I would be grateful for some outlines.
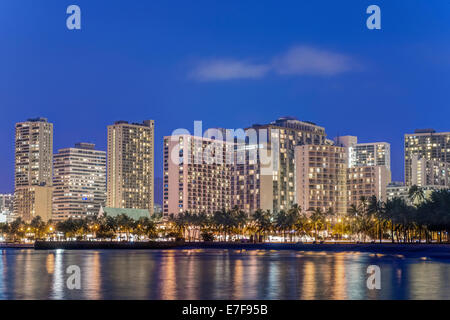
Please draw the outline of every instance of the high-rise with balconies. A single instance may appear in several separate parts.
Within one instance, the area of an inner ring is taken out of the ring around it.
[[[119,121],[112,125],[108,126],[107,172],[107,206],[115,208],[146,209],[153,215],[154,201],[154,120],[146,120],[141,123],[129,123],[125,121]]]
[[[211,214],[219,210],[230,210],[232,205],[232,196],[231,179],[233,172],[234,143],[227,142],[222,139],[212,139],[185,134],[168,136],[164,137],[164,141],[163,214],[167,216],[172,214],[177,215],[182,212],[200,213]]]
[[[17,217],[20,217],[26,221],[31,221],[34,217],[39,216],[44,220],[51,220],[52,210],[51,198],[52,190],[52,166],[53,144],[53,124],[48,122],[46,118],[37,118],[35,119],[30,119],[24,122],[17,123],[15,127],[15,185],[14,212]]]
[[[347,183],[346,177],[347,163],[347,156],[345,148],[336,146],[322,145],[304,145],[295,147],[295,187],[296,193],[295,202],[305,211],[311,211],[320,209],[323,213],[331,209],[333,213],[339,216],[345,215],[347,211],[347,195],[346,191]]]
[[[303,145],[328,145],[324,128],[308,121],[301,121],[292,117],[283,117],[268,124],[256,124],[246,130],[248,137],[253,132],[256,139],[252,142],[248,140],[244,147],[247,154],[257,149],[256,157],[247,156],[247,160],[242,164],[237,166],[233,184],[234,190],[234,204],[246,211],[251,212],[259,209],[279,211],[288,209],[296,203],[295,174],[295,147]]]
[[[83,218],[87,216],[97,214],[101,206],[105,206],[106,196],[106,152],[95,150],[95,145],[88,143],[78,143],[72,148],[66,148],[58,150],[58,153],[54,155],[53,219],[57,221],[64,220],[71,218]]]
[[[435,164],[439,162],[442,164],[450,163],[450,132],[437,132],[433,129],[420,129],[411,134],[405,134],[404,138],[405,168],[405,182],[408,187],[414,184],[413,177],[417,173],[413,173],[413,159],[420,160],[432,160]],[[431,165],[431,162],[427,163]]]

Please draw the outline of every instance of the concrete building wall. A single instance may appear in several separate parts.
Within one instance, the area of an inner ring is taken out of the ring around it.
[[[154,120],[146,120],[141,124],[133,124],[123,121],[117,122],[113,125],[108,126],[107,176],[107,206],[115,208],[148,209],[151,215],[153,214],[154,202]]]
[[[44,219],[51,219],[51,195],[50,198],[50,206],[48,206],[48,192],[51,192],[53,172],[52,167],[53,145],[53,124],[48,122],[46,118],[37,118],[35,119],[30,119],[24,122],[17,123],[15,127],[15,189],[14,212],[15,216],[20,217],[27,221],[32,219],[34,216],[39,215]]]
[[[412,134],[405,134],[404,138],[405,170],[405,182],[407,186],[413,185],[412,176],[413,176],[412,167],[413,156],[417,156],[420,159],[439,161],[443,163],[450,163],[450,132],[442,132],[438,133],[431,129],[426,129],[422,130],[417,130]]]
[[[334,146],[322,146],[307,145],[295,147],[295,153],[296,173],[295,177],[296,185],[296,203],[305,211],[311,211],[319,208],[323,211],[327,211],[331,208],[337,215],[345,215],[347,209],[346,178],[347,161],[345,148]]]
[[[24,221],[29,222],[36,216],[40,216],[43,221],[49,221],[52,217],[52,195],[53,187],[49,186],[30,186],[28,187],[21,187],[17,188],[15,196],[16,200],[16,206],[15,208],[17,217],[21,217]]]
[[[227,210],[231,209],[232,199],[232,186],[231,188],[233,170],[232,165],[227,159],[232,159],[234,151],[234,144],[222,141],[188,135],[175,135],[164,137],[164,193],[163,212],[166,216],[172,214],[176,215],[185,211],[210,214],[223,209]]]
[[[365,197],[367,200],[373,196],[376,196],[378,200],[383,201],[387,200],[387,187],[391,180],[391,171],[385,166],[363,166],[359,167],[352,167],[347,169],[347,181],[348,205],[354,204],[359,205],[361,197]]]
[[[428,160],[414,153],[411,160],[411,185],[416,185],[421,187],[428,186],[433,186],[450,187],[450,163],[443,162],[438,160]]]
[[[61,149],[54,156],[54,176],[53,209],[53,219],[57,221],[71,218],[82,218],[88,215],[93,215],[98,213],[101,206],[105,206],[106,196],[106,152],[95,150],[95,145],[91,144],[81,143],[72,148]]]

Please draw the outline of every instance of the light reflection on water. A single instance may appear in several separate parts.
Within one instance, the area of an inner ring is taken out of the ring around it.
[[[125,250],[43,251],[4,249],[0,251],[0,299],[211,299],[450,299],[450,261],[348,252],[344,253],[252,250],[247,251],[231,250]],[[367,267],[374,264],[381,267],[381,290],[370,290],[366,289]],[[69,290],[66,285],[67,278],[66,269],[71,265],[78,265],[81,269],[81,290]]]

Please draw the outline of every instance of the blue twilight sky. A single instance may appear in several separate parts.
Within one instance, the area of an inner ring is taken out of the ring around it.
[[[261,1],[239,0],[215,1],[205,0],[187,1],[27,0],[0,0],[0,7],[0,169],[0,192],[13,191],[13,166],[14,123],[31,117],[44,116],[54,123],[54,149],[68,147],[79,141],[96,143],[99,149],[106,150],[106,126],[117,120],[140,121],[153,118],[156,122],[156,176],[162,177],[162,137],[178,127],[193,130],[193,120],[203,120],[204,128],[213,127],[241,128],[256,123],[265,123],[287,114],[324,126],[330,138],[338,135],[357,135],[362,142],[385,141],[391,143],[393,176],[395,180],[403,180],[403,134],[420,127],[432,127],[440,131],[450,131],[450,0],[330,1]],[[69,31],[66,27],[66,8],[71,4],[80,5],[82,15],[82,31]],[[373,3],[381,7],[382,30],[366,29],[366,8]]]

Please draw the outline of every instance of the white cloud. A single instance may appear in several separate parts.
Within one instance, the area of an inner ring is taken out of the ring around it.
[[[221,60],[212,60],[201,63],[192,73],[191,76],[196,79],[202,81],[226,80],[239,79],[254,79],[263,77],[269,69],[267,65],[252,64],[244,61],[223,59]]]
[[[294,74],[299,75],[336,75],[345,72],[351,71],[355,66],[352,59],[345,55],[341,54],[305,46],[301,46],[297,47],[294,47],[284,54],[274,59],[273,64],[274,70],[278,73],[284,75]]]
[[[191,77],[199,81],[214,81],[238,79],[259,79],[271,72],[281,75],[299,75],[330,76],[337,75],[346,72],[355,71],[357,68],[357,64],[354,59],[349,56],[343,54],[319,49],[307,46],[298,46],[292,48],[283,54],[277,56],[267,63],[255,64],[243,60],[223,59],[208,60],[198,64],[191,74]]]

